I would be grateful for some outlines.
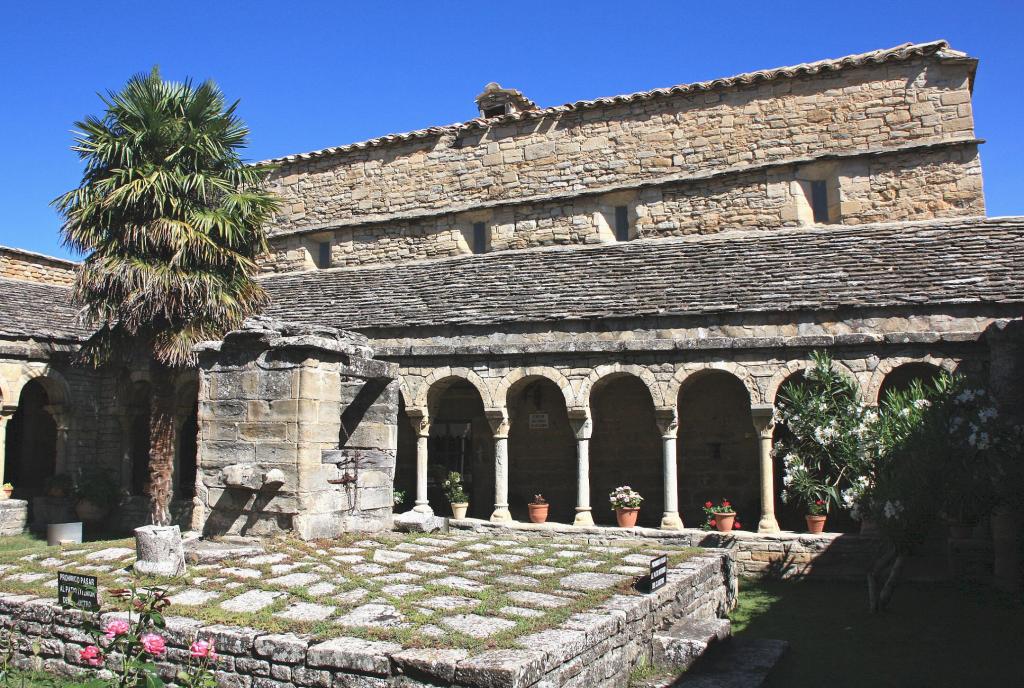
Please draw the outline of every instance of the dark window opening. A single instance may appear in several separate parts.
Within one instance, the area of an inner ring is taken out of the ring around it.
[[[484,117],[489,118],[502,116],[506,114],[506,109],[504,105],[496,106],[484,110]]]
[[[811,189],[811,205],[815,224],[826,224],[830,223],[827,187],[825,180],[810,181]]]
[[[318,250],[317,267],[322,269],[331,267],[331,246],[330,242],[318,242]]]
[[[628,208],[625,206],[615,206],[615,234],[617,241],[627,241],[630,239],[629,232],[629,225]]]
[[[476,254],[481,254],[486,252],[486,227],[484,222],[477,222],[473,224],[473,240],[472,251]]]

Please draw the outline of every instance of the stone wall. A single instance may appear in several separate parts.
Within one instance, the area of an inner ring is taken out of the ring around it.
[[[217,684],[234,688],[325,688],[401,686],[411,688],[443,685],[458,688],[547,688],[610,688],[627,684],[631,670],[642,661],[650,662],[653,633],[684,617],[699,620],[725,616],[736,603],[737,583],[731,558],[725,553],[707,553],[693,558],[669,572],[666,587],[648,595],[615,595],[595,609],[568,617],[560,626],[519,638],[516,649],[490,649],[471,655],[464,650],[405,649],[397,643],[342,636],[322,641],[289,634],[272,634],[258,629],[207,624],[184,617],[169,617],[164,635],[169,648],[165,658],[157,664],[164,679],[172,683],[176,673],[187,662],[189,644],[197,639],[212,640],[220,657]],[[0,627],[16,631],[15,667],[26,669],[42,669],[55,675],[83,677],[87,671],[78,656],[81,648],[92,642],[84,630],[86,615],[78,610],[58,608],[55,601],[0,593]],[[33,657],[34,643],[38,643],[38,658]]]
[[[59,285],[69,285],[73,283],[75,277],[76,263],[19,249],[0,246],[0,277]]]
[[[272,175],[271,188],[283,197],[284,207],[274,226],[277,231],[324,227],[350,219],[370,220],[408,211],[443,210],[457,203],[477,205],[494,200],[525,199],[559,190],[580,191],[657,179],[671,173],[708,173],[742,165],[785,161],[830,153],[853,152],[970,137],[973,129],[970,89],[973,62],[932,56],[856,67],[749,84],[736,83],[707,91],[645,98],[578,111],[556,110],[547,116],[462,128],[443,129],[437,136],[370,147],[353,147],[332,155],[300,159],[283,165]]]
[[[197,526],[207,535],[248,533],[266,535],[293,531],[304,539],[327,538],[351,530],[378,530],[390,527],[397,429],[397,390],[393,366],[374,359],[365,337],[328,328],[296,327],[266,319],[250,319],[243,329],[229,333],[222,342],[206,344],[201,351],[198,464],[199,472]]]

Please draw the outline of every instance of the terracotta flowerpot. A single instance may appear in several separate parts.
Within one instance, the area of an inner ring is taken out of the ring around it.
[[[720,532],[731,532],[734,528],[734,523],[736,516],[735,512],[717,512],[714,513],[715,525],[716,530]]]
[[[469,503],[451,503],[451,507],[454,519],[461,519],[465,518],[468,509]]]
[[[618,526],[624,528],[631,528],[636,526],[640,507],[623,507],[615,509]]]
[[[810,533],[816,534],[824,532],[824,529],[827,517],[826,515],[805,515],[807,530]]]
[[[530,521],[534,523],[543,523],[547,521],[550,505],[547,503],[540,504],[532,503],[528,503],[528,512]]]
[[[104,520],[108,514],[108,510],[86,499],[82,499],[76,504],[75,511],[78,516],[83,522],[95,524]]]

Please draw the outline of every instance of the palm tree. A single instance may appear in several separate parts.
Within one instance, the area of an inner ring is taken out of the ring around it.
[[[245,165],[240,156],[250,132],[235,114],[238,103],[227,104],[218,86],[208,81],[200,85],[164,81],[155,67],[150,74],[134,75],[120,92],[100,96],[106,108],[104,115],[76,122],[75,150],[86,165],[80,185],[52,202],[63,217],[61,232],[63,244],[86,255],[73,287],[73,298],[98,328],[83,348],[82,356],[96,365],[142,350],[153,364],[153,393],[150,423],[150,475],[151,523],[170,524],[174,437],[174,370],[195,364],[194,344],[219,337],[266,304],[266,293],[255,280],[257,255],[268,249],[263,225],[277,209],[276,200],[260,187],[267,170]]]

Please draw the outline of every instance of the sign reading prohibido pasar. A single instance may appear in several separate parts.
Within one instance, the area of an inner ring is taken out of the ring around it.
[[[63,606],[76,608],[88,611],[98,611],[99,609],[97,577],[67,572],[58,572],[58,603]]]

